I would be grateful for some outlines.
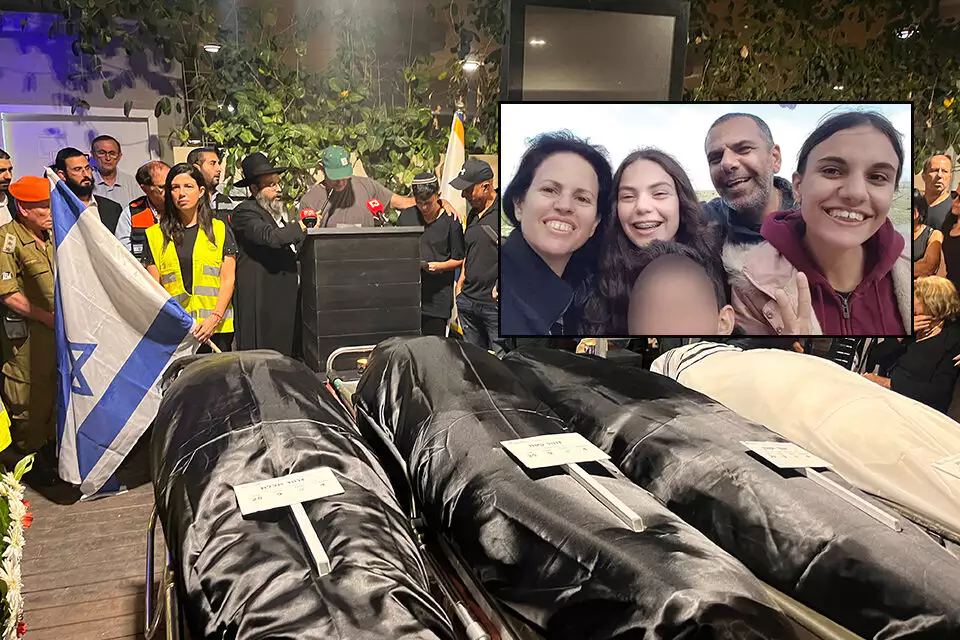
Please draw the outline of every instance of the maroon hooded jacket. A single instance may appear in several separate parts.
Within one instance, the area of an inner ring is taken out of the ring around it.
[[[767,218],[761,227],[761,233],[798,271],[802,271],[809,280],[813,308],[824,335],[902,335],[906,333],[895,292],[892,270],[904,249],[905,240],[888,219],[864,245],[866,261],[863,280],[845,302],[824,276],[802,243],[806,229],[800,210],[776,212]]]

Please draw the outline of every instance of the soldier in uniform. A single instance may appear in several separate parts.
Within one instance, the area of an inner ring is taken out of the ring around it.
[[[16,201],[17,214],[11,222],[0,226],[0,298],[4,304],[3,326],[11,352],[7,354],[2,368],[3,378],[2,397],[11,418],[14,444],[24,453],[47,451],[46,445],[54,443],[56,406],[56,369],[54,327],[54,288],[52,220],[49,183],[45,178],[26,176],[9,186]]]

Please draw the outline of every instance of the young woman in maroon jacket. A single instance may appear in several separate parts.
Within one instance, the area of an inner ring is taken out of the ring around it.
[[[888,119],[876,112],[846,112],[827,118],[803,143],[792,182],[800,210],[775,213],[766,220],[760,230],[766,241],[746,255],[743,271],[731,283],[738,328],[750,334],[905,335],[911,327],[912,273],[910,256],[903,237],[887,218],[903,169],[904,152],[901,137]],[[780,313],[785,297],[794,312]]]

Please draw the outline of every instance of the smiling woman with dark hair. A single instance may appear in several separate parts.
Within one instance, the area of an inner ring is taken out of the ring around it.
[[[521,160],[517,173],[505,190],[503,200],[504,213],[515,227],[501,249],[500,324],[501,334],[509,336],[554,335],[576,335],[579,331],[580,302],[583,298],[583,288],[589,274],[595,268],[599,239],[595,234],[603,218],[608,216],[612,181],[611,170],[605,150],[565,132],[544,133],[531,141]]]
[[[644,148],[631,153],[622,162],[613,179],[613,193],[616,215],[609,216],[603,225],[603,244],[599,261],[599,270],[591,289],[584,313],[583,334],[591,336],[628,336],[627,317],[631,290],[645,261],[643,256],[644,248],[656,241],[674,241],[692,248],[708,262],[719,261],[722,242],[720,225],[709,220],[702,209],[695,191],[684,169],[672,156],[654,148]]]
[[[911,324],[912,280],[909,251],[905,251],[905,240],[889,220],[889,212],[903,168],[904,152],[900,134],[886,117],[873,111],[839,113],[824,120],[807,138],[801,147],[793,183],[799,210],[777,212],[766,219],[760,231],[766,241],[746,255],[742,271],[731,282],[738,327],[751,334],[903,335]],[[813,314],[806,302],[805,279],[808,283]],[[782,310],[793,308],[798,318],[810,318],[807,323]]]

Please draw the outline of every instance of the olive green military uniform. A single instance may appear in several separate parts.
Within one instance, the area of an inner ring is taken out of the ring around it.
[[[34,452],[53,438],[55,433],[56,365],[54,331],[42,323],[31,319],[24,319],[20,322],[9,320],[18,317],[7,305],[1,305],[4,317],[3,328],[5,333],[2,395],[12,421],[13,440],[23,451]],[[44,247],[40,246],[31,232],[17,219],[0,227],[0,297],[18,291],[34,306],[53,313],[54,308],[53,239],[49,233]]]

